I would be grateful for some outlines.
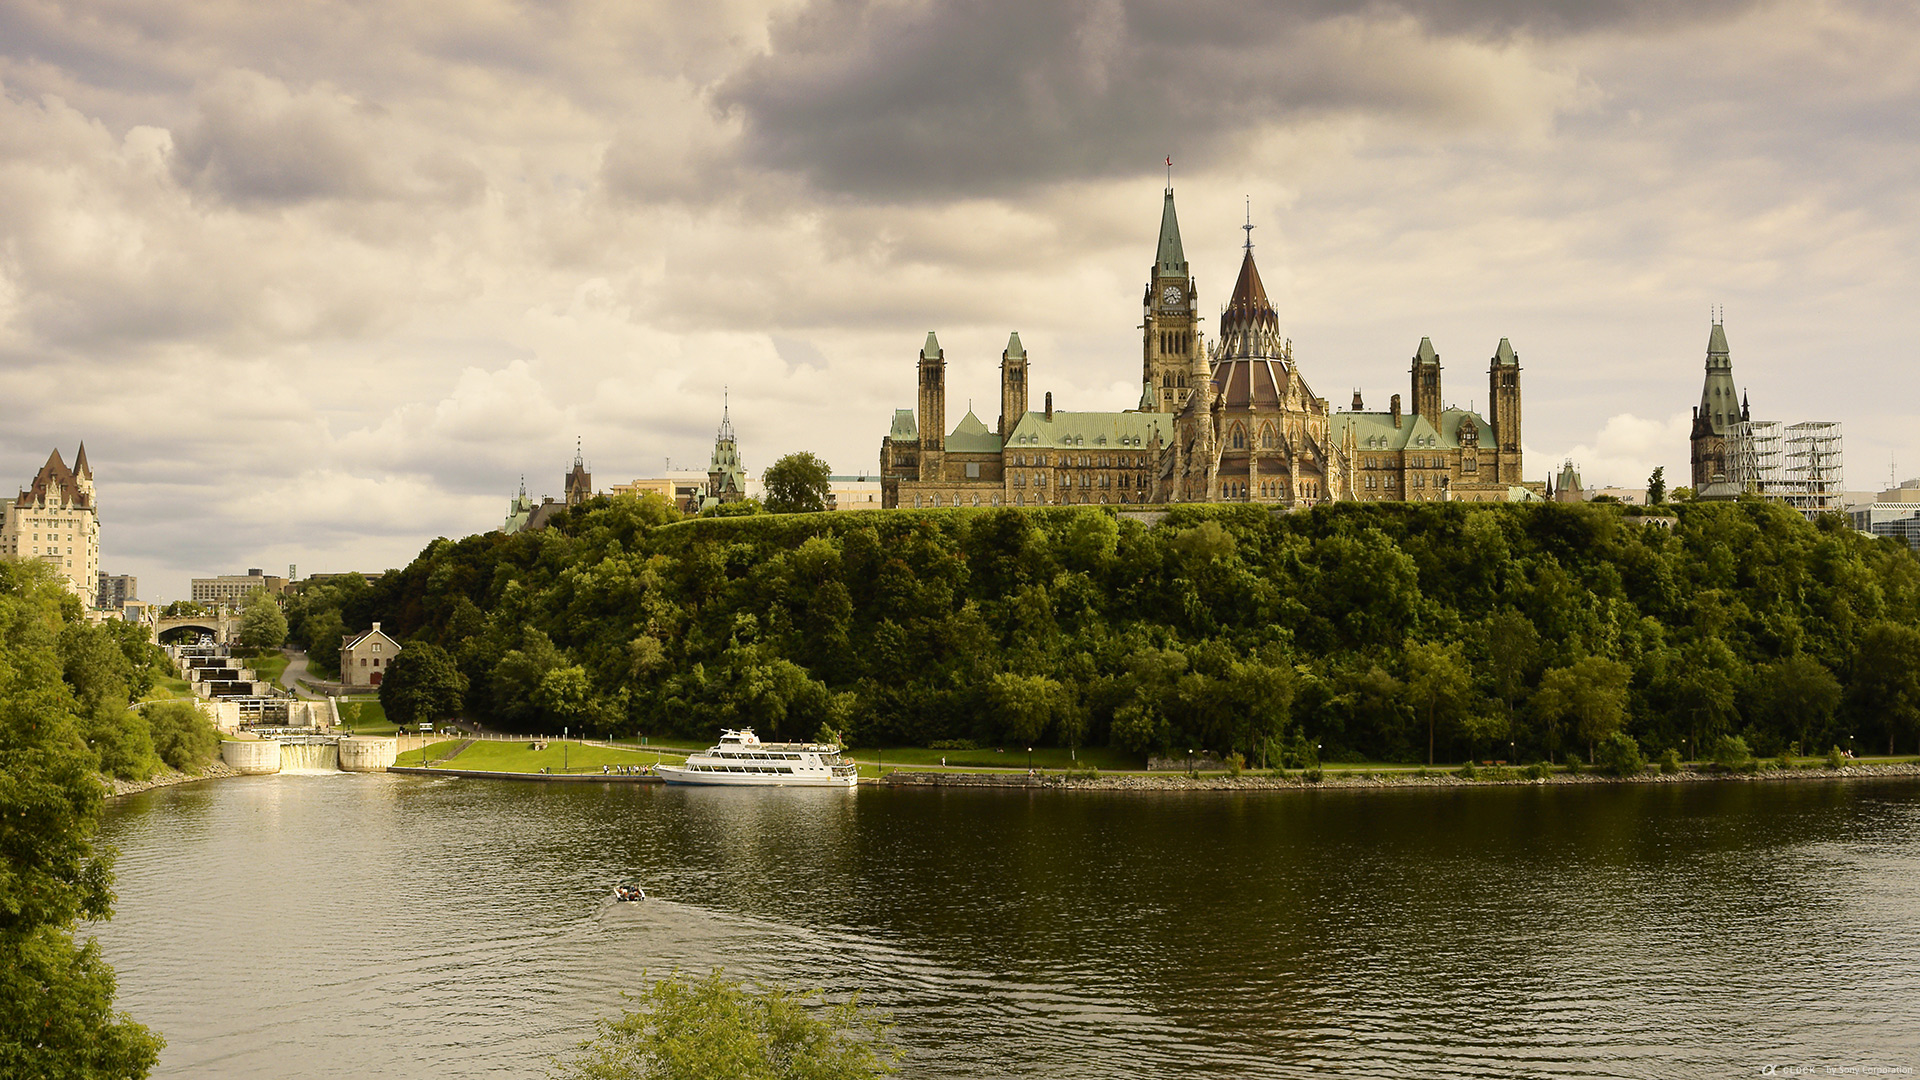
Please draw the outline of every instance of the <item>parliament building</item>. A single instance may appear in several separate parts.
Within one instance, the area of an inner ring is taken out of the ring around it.
[[[1171,186],[1166,188],[1156,254],[1143,297],[1141,396],[1133,409],[1109,412],[1056,411],[1049,393],[1037,404],[1029,398],[1030,364],[1016,332],[1001,355],[1001,411],[991,429],[970,410],[950,432],[946,426],[946,356],[932,331],[918,354],[918,409],[898,409],[880,449],[883,507],[956,507],[1244,501],[1294,509],[1334,500],[1507,501],[1536,499],[1540,485],[1522,482],[1520,364],[1504,337],[1488,362],[1490,417],[1443,403],[1440,356],[1424,337],[1411,360],[1410,408],[1395,393],[1388,412],[1368,412],[1356,391],[1349,411],[1336,411],[1308,385],[1264,288],[1248,241],[1232,294],[1220,312],[1217,339],[1201,334],[1199,288],[1184,255]]]

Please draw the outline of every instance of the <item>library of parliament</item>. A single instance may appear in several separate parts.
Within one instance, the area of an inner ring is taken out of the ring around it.
[[[1141,393],[1135,408],[1109,412],[1069,412],[1029,398],[1030,361],[1016,332],[1001,355],[1001,403],[996,425],[990,428],[970,410],[950,431],[946,426],[945,353],[931,331],[918,355],[918,408],[897,410],[881,448],[882,502],[886,507],[955,507],[1246,502],[1293,509],[1335,500],[1504,501],[1537,499],[1540,485],[1522,481],[1520,360],[1505,337],[1488,360],[1490,417],[1444,404],[1439,353],[1422,337],[1411,359],[1409,401],[1393,394],[1388,411],[1367,411],[1357,391],[1348,410],[1336,411],[1310,389],[1262,283],[1249,241],[1214,340],[1202,337],[1198,286],[1184,255],[1171,186],[1165,190],[1156,254],[1143,297]]]

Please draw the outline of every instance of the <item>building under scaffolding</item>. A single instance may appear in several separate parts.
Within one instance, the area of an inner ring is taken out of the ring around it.
[[[1840,496],[1843,489],[1843,450],[1842,425],[1837,422],[1814,421],[1785,425],[1778,421],[1742,421],[1730,439],[1729,478],[1740,492],[1787,504],[1808,517],[1840,509]]]

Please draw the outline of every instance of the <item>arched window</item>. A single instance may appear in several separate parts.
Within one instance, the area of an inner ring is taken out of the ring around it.
[[[1231,439],[1231,446],[1235,449],[1244,449],[1244,432],[1237,423],[1232,430]]]

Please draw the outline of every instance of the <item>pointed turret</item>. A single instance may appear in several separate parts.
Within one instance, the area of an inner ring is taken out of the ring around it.
[[[1742,424],[1749,415],[1733,377],[1730,350],[1721,319],[1716,316],[1711,323],[1701,400],[1695,411],[1690,441],[1692,462],[1691,477],[1696,497],[1711,498],[1732,495],[1711,486],[1732,476],[1741,454]]]
[[[936,481],[944,478],[945,401],[944,372],[945,367],[944,354],[935,333],[930,330],[918,358],[919,401],[918,406],[918,427],[920,435],[919,478],[923,481]]]
[[[1163,208],[1156,259],[1156,276],[1177,277],[1188,277],[1188,265],[1184,255],[1175,206],[1173,190],[1171,186],[1165,188]]]
[[[1437,352],[1428,337],[1423,336],[1412,359],[1411,368],[1412,411],[1439,429],[1442,422],[1442,397],[1441,378],[1442,366]]]
[[[1277,312],[1266,294],[1252,251],[1248,248],[1243,255],[1243,261],[1230,300],[1220,315],[1220,344],[1223,356],[1271,355],[1276,342],[1268,340],[1279,333]]]
[[[1157,403],[1153,387],[1151,381],[1143,381],[1143,390],[1136,411],[1143,412],[1155,411]]]
[[[92,476],[84,442],[83,440],[79,445],[73,470],[77,477],[90,479]]]
[[[1011,333],[1002,360],[1002,399],[998,433],[1004,442],[1027,411],[1028,361],[1017,331]]]
[[[1512,348],[1508,339],[1504,337],[1500,340],[1492,360],[1494,367],[1518,367],[1517,355]]]

